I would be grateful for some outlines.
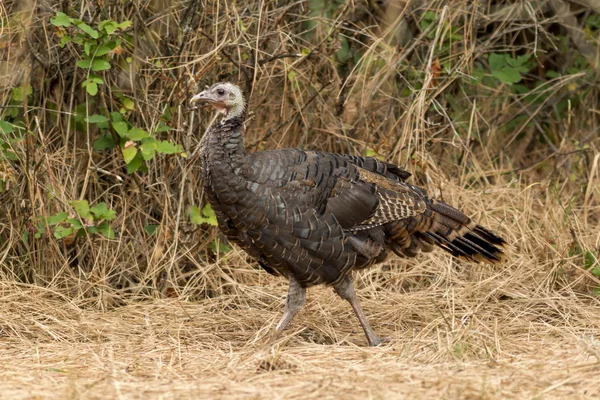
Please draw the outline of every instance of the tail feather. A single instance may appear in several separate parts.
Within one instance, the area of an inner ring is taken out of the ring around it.
[[[468,255],[480,261],[485,261],[478,258],[483,255],[483,258],[489,261],[498,262],[502,261],[503,254],[499,248],[494,245],[487,242],[482,241],[477,237],[470,233],[465,235],[454,240],[461,246],[461,249],[466,248],[473,251],[473,253]],[[475,243],[479,242],[480,244]]]
[[[392,237],[392,249],[397,255],[414,256],[420,251],[429,251],[434,244],[457,257],[477,262],[499,263],[504,260],[505,255],[502,249],[505,243],[503,239],[482,226],[476,224],[462,212],[442,202],[434,201],[427,206],[431,211],[415,217],[418,221],[407,224],[402,227],[395,227]]]

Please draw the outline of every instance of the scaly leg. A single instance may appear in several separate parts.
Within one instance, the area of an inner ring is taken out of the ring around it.
[[[348,301],[352,307],[364,331],[370,346],[376,346],[387,341],[388,340],[383,340],[377,336],[371,327],[361,307],[354,289],[351,278],[350,276],[346,276],[341,282],[334,286],[334,291],[342,298]]]
[[[276,329],[273,336],[273,339],[277,338],[288,326],[299,310],[304,306],[306,299],[306,291],[294,277],[290,275],[289,280],[289,289],[283,316],[277,325]]]

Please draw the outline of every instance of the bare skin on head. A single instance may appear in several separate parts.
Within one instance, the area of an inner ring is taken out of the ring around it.
[[[242,116],[245,109],[245,101],[242,93],[239,87],[227,82],[225,83],[219,83],[215,84],[194,96],[190,100],[191,105],[194,106],[198,103],[204,102],[210,104],[219,112],[224,114],[226,119]]]

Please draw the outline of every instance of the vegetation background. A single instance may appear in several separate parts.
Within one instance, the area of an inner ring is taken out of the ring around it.
[[[5,0],[0,5],[0,322],[1,397],[12,398],[241,398],[382,397],[439,398],[587,398],[600,394],[600,126],[600,2],[596,0],[500,1],[308,0],[304,1],[136,0]],[[271,347],[264,341],[281,312],[287,284],[260,271],[244,253],[221,242],[210,207],[205,207],[194,150],[213,116],[209,111],[189,112],[188,99],[201,87],[224,79],[241,85],[249,100],[246,142],[250,150],[297,147],[380,157],[404,167],[430,194],[457,206],[509,240],[508,263],[494,267],[461,263],[438,251],[412,260],[394,259],[357,275],[359,295],[375,329],[393,340],[381,348],[364,348],[364,338],[350,308],[327,288],[311,289],[308,303],[285,337]]]

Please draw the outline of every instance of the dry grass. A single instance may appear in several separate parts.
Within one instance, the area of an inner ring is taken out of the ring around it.
[[[600,358],[600,282],[589,259],[600,254],[600,90],[597,66],[598,28],[586,24],[597,12],[593,1],[457,2],[349,1],[315,15],[314,2],[143,1],[107,2],[101,10],[91,1],[42,2],[23,0],[0,2],[0,95],[1,119],[24,127],[27,137],[9,144],[19,159],[0,158],[0,336],[0,398],[409,398],[554,399],[598,397]],[[250,98],[247,141],[252,150],[295,146],[364,155],[368,148],[414,173],[413,182],[471,214],[475,220],[501,234],[510,243],[508,263],[494,267],[461,263],[438,251],[412,260],[394,259],[356,275],[359,296],[375,330],[393,341],[380,348],[365,348],[365,338],[349,306],[324,287],[310,289],[307,305],[275,346],[266,346],[268,335],[282,310],[287,283],[263,273],[238,249],[219,255],[209,249],[217,234],[213,227],[190,225],[185,213],[189,205],[203,205],[195,160],[161,156],[148,163],[148,171],[128,176],[120,150],[93,151],[92,143],[102,132],[71,117],[120,110],[125,95],[136,105],[124,115],[135,126],[151,131],[162,120],[171,128],[159,138],[182,144],[190,154],[210,120],[209,113],[190,114],[185,103],[195,86],[227,79],[241,84]],[[60,31],[47,22],[60,9],[93,25],[103,19],[134,21],[120,52],[110,53],[112,69],[101,74],[106,84],[93,99],[80,86],[86,72],[75,67],[84,50],[72,44],[58,48]],[[68,201],[106,202],[117,214],[115,240],[93,235],[70,241],[56,239],[49,228],[35,241],[32,236],[40,219],[64,211],[74,213]],[[531,65],[518,86],[472,79],[482,71],[491,79],[489,54],[531,55]],[[353,56],[342,64],[336,57],[346,38]],[[29,83],[33,94],[17,101],[14,89]],[[437,17],[428,29],[421,23],[429,10]],[[157,234],[149,235],[143,227],[158,224]]]
[[[581,267],[581,256],[560,257],[573,240],[568,229],[555,223],[564,219],[559,207],[535,207],[530,203],[545,190],[539,188],[519,189],[495,187],[487,193],[460,193],[476,209],[488,203],[489,212],[481,219],[492,225],[489,214],[504,220],[502,230],[514,245],[507,265],[494,267],[457,263],[439,251],[410,262],[396,259],[359,275],[359,295],[376,331],[393,339],[391,343],[380,348],[365,348],[365,338],[349,306],[326,288],[311,288],[307,305],[293,323],[289,332],[272,347],[266,347],[268,333],[280,316],[286,290],[285,281],[271,278],[243,261],[238,252],[203,268],[216,276],[231,276],[222,295],[191,302],[185,293],[178,299],[134,301],[106,312],[90,306],[91,299],[72,299],[47,288],[4,282],[0,288],[0,335],[3,376],[0,391],[6,398],[296,398],[423,398],[543,399],[590,398],[600,393],[597,376],[600,370],[600,300],[585,294],[587,284],[600,283]],[[580,216],[569,220],[583,247],[598,243],[598,226],[583,225]]]

